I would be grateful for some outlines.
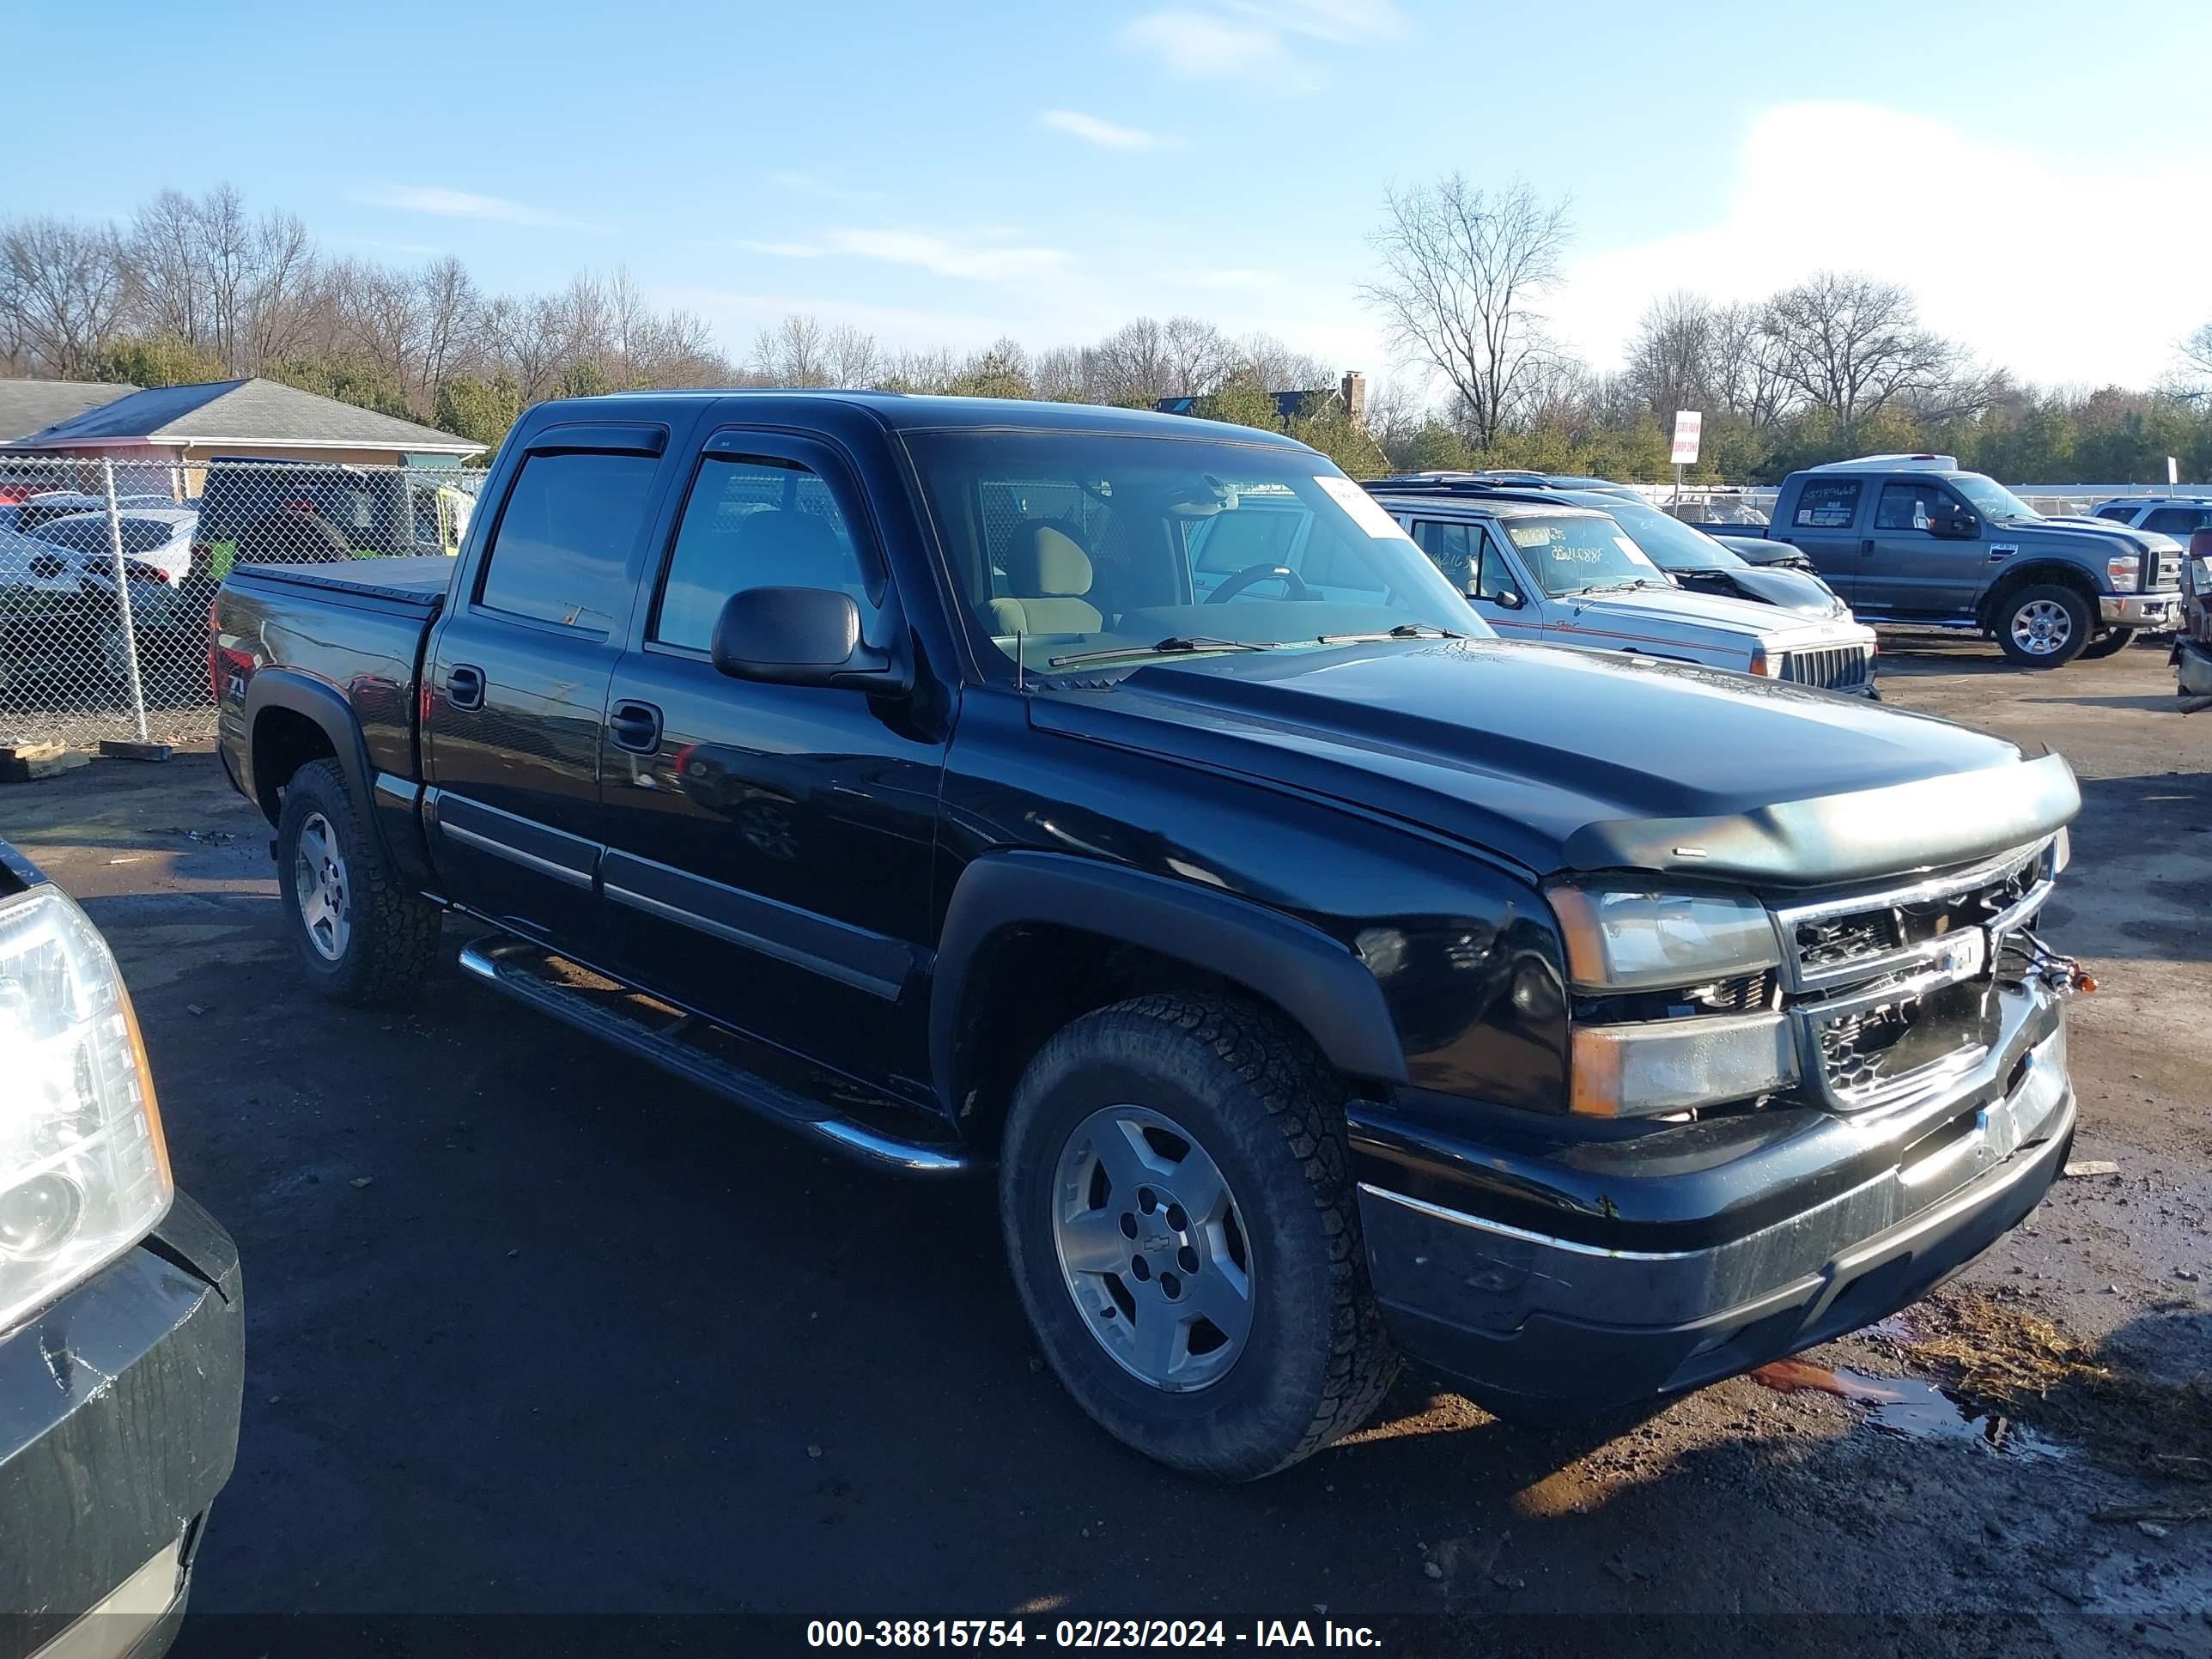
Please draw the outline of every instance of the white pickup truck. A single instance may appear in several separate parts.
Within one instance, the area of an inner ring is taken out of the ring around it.
[[[1503,636],[1692,662],[1848,694],[1874,696],[1875,634],[1847,617],[1809,617],[1769,605],[1686,590],[1674,584],[1610,515],[1594,508],[1498,497],[1474,486],[1370,485],[1377,500],[1466,595],[1472,608]]]

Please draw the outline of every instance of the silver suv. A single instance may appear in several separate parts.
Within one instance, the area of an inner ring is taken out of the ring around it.
[[[2212,529],[2212,493],[2122,497],[2106,501],[2094,507],[2094,516],[2144,531],[2171,536],[2186,547],[2191,534],[2199,529]]]

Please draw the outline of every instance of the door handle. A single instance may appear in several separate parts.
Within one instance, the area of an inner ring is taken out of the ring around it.
[[[449,705],[457,709],[472,710],[483,707],[485,683],[482,670],[472,665],[456,664],[449,669],[447,684]]]
[[[1875,542],[1871,538],[1865,538],[1861,541],[1860,549],[1863,556],[1870,555],[1875,550]]]
[[[608,719],[609,729],[617,746],[627,751],[645,754],[655,753],[659,748],[663,728],[661,711],[653,704],[625,699],[616,703]]]

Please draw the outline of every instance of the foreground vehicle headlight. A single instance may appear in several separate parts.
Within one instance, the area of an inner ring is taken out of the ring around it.
[[[1776,1091],[1796,1081],[1795,1050],[1784,1016],[1771,1012],[1744,1017],[1698,1017],[1622,1024],[1577,1025],[1571,1033],[1570,1109],[1583,1115],[1627,1116],[1670,1113]]]
[[[106,941],[71,900],[57,890],[44,886],[0,904],[0,1334],[137,1244],[167,1213],[174,1191],[151,1080],[131,1000]]]
[[[1754,901],[1721,895],[1566,888],[1553,889],[1548,896],[1560,922],[1571,981],[1577,989],[1601,993],[1680,988],[1775,967],[1780,961],[1778,939],[1766,910]]]
[[[1765,973],[1781,963],[1778,936],[1766,909],[1753,899],[1721,894],[1562,886],[1548,895],[1560,925],[1571,981],[1582,997],[1661,996],[1693,1007],[1718,982]],[[1612,1018],[1594,1010],[1594,1018],[1576,1018],[1571,1032],[1569,1105],[1574,1113],[1607,1117],[1665,1114],[1770,1093],[1796,1081],[1796,1051],[1788,1025],[1779,1012],[1685,1013],[1668,1018]],[[1741,987],[1735,1007],[1757,1001]]]
[[[2141,556],[2131,553],[2110,556],[2107,564],[2108,581],[2115,592],[2131,592],[2138,590],[2141,583]]]

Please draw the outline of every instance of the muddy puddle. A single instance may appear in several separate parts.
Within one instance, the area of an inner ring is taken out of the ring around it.
[[[1791,1358],[1759,1367],[1748,1373],[1752,1380],[1776,1392],[1819,1391],[1864,1406],[1868,1422],[1877,1431],[1907,1439],[1971,1445],[1990,1452],[2026,1458],[2061,1458],[2070,1455],[2070,1449],[2007,1417],[1960,1401],[1932,1384],[1911,1377],[1879,1377]]]

